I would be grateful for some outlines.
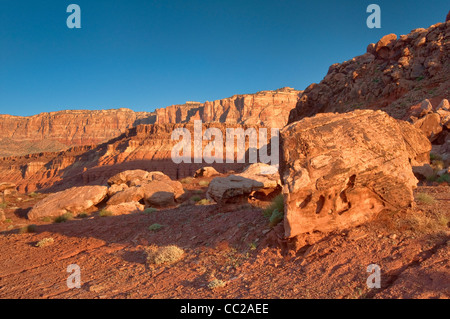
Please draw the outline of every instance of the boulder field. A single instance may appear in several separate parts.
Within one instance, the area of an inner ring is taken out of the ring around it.
[[[75,216],[83,213],[98,211],[102,203],[106,201],[105,210],[115,215],[127,214],[144,210],[145,206],[154,206],[158,207],[175,205],[175,201],[185,193],[180,182],[171,180],[169,177],[160,172],[149,172],[142,170],[130,170],[119,173],[108,180],[109,186],[85,186],[69,188],[63,191],[51,194],[36,204],[28,213],[28,219],[33,220],[37,220],[46,217],[57,217],[69,213]]]

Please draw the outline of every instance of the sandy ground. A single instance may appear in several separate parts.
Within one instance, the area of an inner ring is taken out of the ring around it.
[[[284,241],[276,239],[283,233],[282,225],[271,228],[259,208],[246,205],[234,205],[220,208],[215,205],[184,205],[147,214],[142,213],[118,216],[102,217],[94,214],[86,218],[77,218],[61,223],[39,222],[34,233],[20,233],[21,227],[31,224],[25,217],[28,209],[44,195],[35,198],[24,195],[7,198],[6,221],[0,223],[0,298],[403,298],[450,298],[449,230],[450,186],[420,186],[415,192],[430,194],[434,199],[433,204],[416,200],[417,206],[407,211],[382,214],[372,222],[352,229],[328,234],[314,234],[316,242],[295,252],[287,250]],[[177,245],[185,251],[182,260],[170,265],[147,265],[145,249],[149,246]],[[66,282],[69,274],[66,267],[76,263],[81,269],[81,288],[68,289]],[[366,271],[369,264],[378,264],[381,270],[381,288],[368,288],[366,282],[370,274]],[[36,247],[37,241],[52,237],[55,243],[45,247]],[[212,290],[208,284],[215,279],[220,280],[226,285]],[[155,233],[147,228],[155,222],[165,226]],[[190,191],[204,194],[206,189],[190,185]]]

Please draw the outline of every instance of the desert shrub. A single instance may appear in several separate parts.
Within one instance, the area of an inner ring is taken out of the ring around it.
[[[146,208],[143,212],[145,214],[150,214],[155,212],[159,210],[153,207],[148,207],[150,208]]]
[[[182,179],[179,181],[183,184],[187,184],[192,183],[193,179],[193,177],[187,177]]]
[[[444,174],[438,178],[437,179],[436,181],[439,183],[445,182],[450,183],[450,175],[447,173]]]
[[[283,221],[284,215],[284,211],[281,211],[281,213],[278,209],[274,209],[276,210],[273,210],[272,214],[269,219],[270,225],[271,227],[275,226],[282,221]]]
[[[27,195],[32,198],[36,198],[40,195],[39,194],[35,192],[32,192]]]
[[[89,215],[85,212],[83,212],[79,214],[78,217],[81,218],[87,218]]]
[[[163,264],[171,264],[178,261],[183,257],[184,253],[183,249],[173,245],[158,247],[150,247],[146,250],[147,256],[147,263],[152,264],[158,265]]]
[[[198,201],[197,200],[197,205],[207,205],[212,204],[212,201],[211,201],[207,199],[202,199]]]
[[[208,186],[210,182],[208,181],[201,181],[197,184],[199,184],[199,186],[203,187],[207,187]]]
[[[418,193],[416,196],[416,200],[422,203],[427,204],[433,204],[434,202],[434,198],[432,196],[425,193]]]
[[[157,223],[154,224],[150,225],[149,228],[150,231],[154,231],[154,232],[158,231],[165,226],[162,225]]]
[[[43,222],[51,222],[52,220],[52,218],[48,216],[46,216],[41,219]]]
[[[25,226],[19,229],[19,233],[21,234],[28,233],[32,233],[36,232],[37,226],[33,224],[31,225]]]
[[[12,223],[13,222],[12,219],[8,219],[10,218],[4,220],[6,224],[7,223]]]
[[[7,208],[8,204],[7,202],[2,202],[4,203],[0,203],[0,209],[4,209]]]
[[[190,199],[195,202],[197,202],[201,200],[201,197],[197,195],[195,195],[190,198]]]
[[[441,160],[443,160],[441,156],[438,154],[430,153],[430,161],[439,160],[443,161]]]
[[[270,205],[264,211],[264,216],[270,218],[272,215],[274,210],[276,209],[280,212],[284,212],[284,198],[282,194],[279,194],[279,195],[275,197]]]
[[[440,160],[433,160],[432,163],[432,167],[436,170],[442,170],[445,166],[445,165],[444,161]]]
[[[113,213],[104,209],[102,209],[101,211],[100,209],[99,216],[102,217],[106,217],[113,216]]]
[[[221,280],[215,279],[208,283],[208,288],[213,290],[219,288],[225,287],[227,283]]]
[[[51,238],[45,238],[39,241],[35,246],[38,247],[43,247],[48,246],[54,243],[54,239],[50,237]]]
[[[54,221],[56,223],[60,223],[65,222],[69,220],[72,220],[73,218],[73,214],[69,212],[68,212],[64,214],[55,218]]]

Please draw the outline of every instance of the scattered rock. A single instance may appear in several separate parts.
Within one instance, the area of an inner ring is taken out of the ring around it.
[[[144,211],[145,206],[136,201],[132,201],[132,202],[121,203],[116,205],[110,205],[106,206],[105,210],[110,212],[114,215],[122,215],[140,212]]]
[[[436,110],[441,110],[441,109],[443,110],[450,111],[450,105],[448,100],[447,99],[443,99],[439,105],[438,106]]]
[[[422,117],[428,114],[433,112],[433,107],[431,103],[428,99],[425,99],[421,104],[419,111],[420,111],[419,116],[420,117]]]
[[[170,180],[170,177],[161,172],[157,171],[150,172],[143,170],[138,169],[136,170],[129,170],[121,172],[115,175],[108,180],[108,185],[121,184],[125,184],[128,186],[136,186],[155,180]]]
[[[207,192],[207,198],[215,201],[220,204],[238,201],[251,195],[256,197],[261,196],[266,196],[280,190],[280,179],[277,169],[269,165],[260,163],[256,163],[249,166],[240,174],[214,178],[210,183]]]
[[[144,191],[143,187],[137,186],[133,186],[135,187],[130,187],[125,189],[125,190],[118,192],[109,199],[107,203],[109,205],[117,205],[122,203],[133,202],[138,202],[144,198]]]
[[[413,166],[413,172],[417,178],[422,179],[426,179],[434,174],[434,171],[432,167],[428,164],[425,164],[421,166]]]
[[[68,212],[72,213],[75,216],[82,212],[88,212],[94,210],[96,205],[106,198],[108,189],[104,186],[84,186],[80,187],[76,187],[52,194],[48,196],[36,204],[28,213],[28,218],[31,220],[35,220],[44,217],[57,217],[63,215]]]
[[[159,181],[154,181],[141,186],[144,193],[144,199],[147,205],[160,207],[165,206],[170,206],[175,205],[176,194],[176,190],[169,184],[165,182]]]
[[[216,175],[220,175],[220,174],[217,170],[212,167],[205,167],[198,169],[195,173],[194,177],[198,178],[199,177],[211,177]]]
[[[111,197],[118,193],[119,192],[123,191],[129,187],[125,184],[112,184],[108,189],[108,196]]]

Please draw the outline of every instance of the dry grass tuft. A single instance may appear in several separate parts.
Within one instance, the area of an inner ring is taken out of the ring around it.
[[[147,263],[152,264],[158,265],[165,264],[170,264],[174,263],[178,261],[183,257],[184,253],[183,249],[180,248],[174,245],[170,245],[168,246],[158,247],[152,246],[146,249],[147,257]]]
[[[50,237],[51,238],[45,238],[39,241],[35,246],[38,247],[42,247],[40,248],[45,247],[51,245],[54,243],[54,239]]]

